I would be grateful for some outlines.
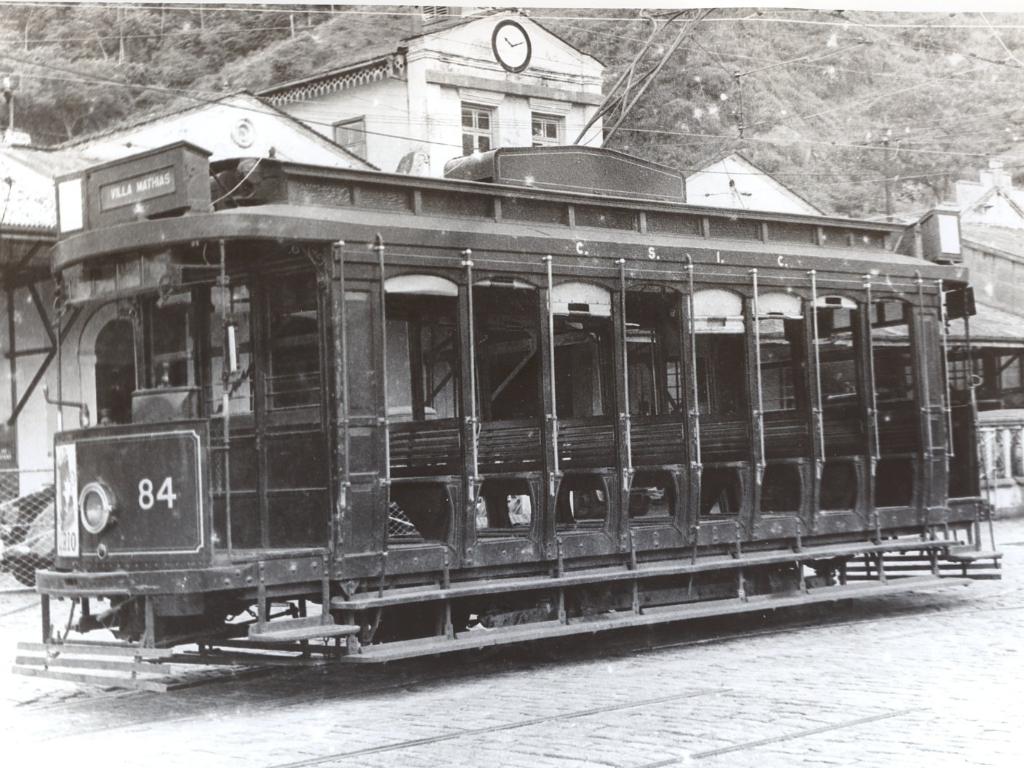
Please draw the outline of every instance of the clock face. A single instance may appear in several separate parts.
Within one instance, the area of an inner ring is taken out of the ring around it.
[[[505,20],[497,24],[492,35],[492,47],[495,57],[502,67],[511,72],[522,72],[529,64],[532,53],[532,45],[530,39],[525,30],[519,23],[511,20]]]

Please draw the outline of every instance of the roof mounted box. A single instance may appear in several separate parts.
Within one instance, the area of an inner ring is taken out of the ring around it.
[[[685,181],[681,174],[669,168],[609,149],[569,145],[550,147],[524,147],[502,148],[455,159],[445,166],[445,176],[449,178],[616,197],[665,201],[681,203],[685,201]]]
[[[950,264],[961,264],[963,260],[961,242],[959,212],[955,206],[938,206],[925,214],[919,223],[922,241],[922,254],[924,258],[935,263]]]
[[[63,237],[87,229],[196,211],[206,211],[210,209],[209,151],[182,140],[164,147],[98,165],[56,179],[59,235]]]

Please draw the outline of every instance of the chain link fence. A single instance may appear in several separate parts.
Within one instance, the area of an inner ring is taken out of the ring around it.
[[[35,569],[52,566],[54,551],[54,490],[52,468],[33,470],[0,470],[0,592],[29,589],[35,585]]]

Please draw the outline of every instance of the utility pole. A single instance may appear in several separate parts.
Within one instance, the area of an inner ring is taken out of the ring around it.
[[[887,173],[885,177],[884,187],[885,195],[885,202],[886,220],[890,222],[893,221],[893,215],[892,192],[891,185],[892,179]],[[891,128],[886,128],[883,133],[883,145],[885,148],[885,162],[887,172],[891,167],[891,159],[889,150],[891,135]]]
[[[9,141],[13,136],[14,118],[14,101],[13,94],[15,89],[15,85],[11,75],[4,75],[2,79],[3,98],[7,105],[7,126],[6,137]]]

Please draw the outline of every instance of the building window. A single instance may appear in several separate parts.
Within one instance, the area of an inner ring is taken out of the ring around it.
[[[462,146],[464,155],[469,155],[475,152],[484,152],[490,150],[493,144],[492,135],[492,125],[493,111],[488,108],[463,103],[462,108]]]
[[[334,141],[348,151],[365,160],[367,158],[366,127],[365,116],[339,122],[334,125]]]
[[[1009,355],[1003,354],[998,360],[1000,380],[1000,389],[1004,391],[1013,390],[1018,390],[1024,388],[1024,356],[1019,354]]]
[[[564,119],[557,116],[532,113],[532,147],[562,145],[562,130]]]

